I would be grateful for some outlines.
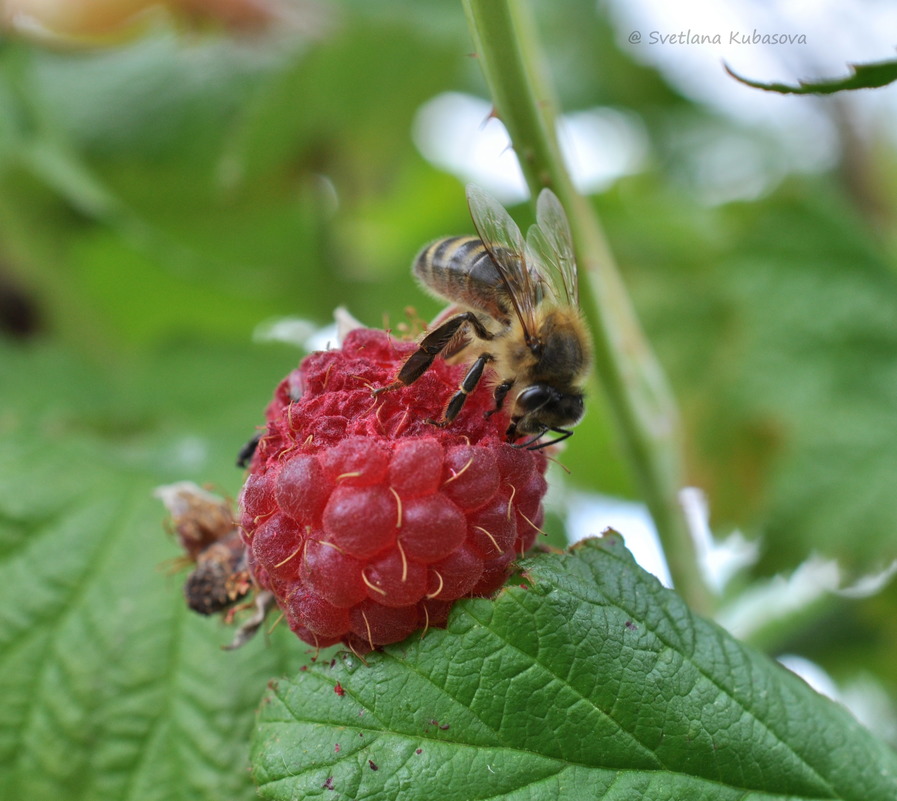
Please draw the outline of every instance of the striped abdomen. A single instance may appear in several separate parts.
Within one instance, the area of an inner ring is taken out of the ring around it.
[[[481,312],[506,325],[510,322],[511,306],[504,283],[495,263],[481,240],[473,236],[457,236],[436,241],[428,246],[418,255],[413,267],[413,273],[423,285],[433,293],[451,302]]]

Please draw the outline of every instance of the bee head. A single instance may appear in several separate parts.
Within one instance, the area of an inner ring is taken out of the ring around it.
[[[548,430],[559,429],[574,425],[580,421],[584,413],[584,401],[582,392],[576,389],[563,392],[550,385],[538,382],[523,389],[516,398],[512,416],[513,426],[518,434],[541,434]]]

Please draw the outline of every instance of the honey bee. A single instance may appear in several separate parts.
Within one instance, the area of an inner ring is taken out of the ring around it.
[[[591,341],[578,306],[578,285],[570,230],[564,210],[554,193],[544,188],[537,199],[536,222],[524,237],[505,209],[487,193],[473,185],[467,187],[467,201],[478,236],[457,236],[439,240],[426,247],[414,261],[413,273],[426,290],[452,304],[446,312],[454,312],[430,331],[402,367],[395,381],[376,393],[408,385],[420,378],[439,355],[453,363],[471,363],[467,372],[436,425],[447,426],[456,418],[470,393],[477,387],[488,364],[494,375],[494,414],[509,400],[511,422],[505,436],[510,443],[526,438],[515,447],[539,449],[567,438],[584,414],[584,385],[591,362]],[[548,432],[559,435],[548,441],[539,442]]]

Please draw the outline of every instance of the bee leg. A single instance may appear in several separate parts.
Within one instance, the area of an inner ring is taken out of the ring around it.
[[[506,432],[506,441],[516,448],[521,449],[532,449],[531,446],[535,443],[549,430],[547,426],[541,426],[539,431],[523,441],[519,443],[513,442],[521,435],[517,429],[519,418],[513,419]]]
[[[483,353],[477,358],[468,371],[461,383],[458,390],[451,398],[444,413],[445,422],[451,422],[456,418],[468,396],[477,386],[482,377],[486,364],[494,358],[491,354]]]
[[[395,381],[388,385],[374,390],[374,395],[403,386],[410,385],[420,378],[431,365],[435,358],[441,353],[464,324],[469,324],[479,338],[486,340],[491,339],[493,335],[485,328],[473,312],[465,312],[449,319],[429,333],[424,338],[420,343],[418,350],[409,357],[401,369]]]
[[[573,435],[573,430],[558,428],[551,428],[545,427],[541,432],[518,444],[513,444],[513,447],[529,450],[540,450],[549,446],[559,443]],[[549,431],[561,435],[554,439],[545,441],[541,443],[537,441]],[[509,442],[512,437],[511,433],[513,428],[513,436],[516,436],[516,428],[513,423],[508,432]]]
[[[489,417],[501,410],[505,399],[509,391],[514,383],[514,379],[507,379],[495,387],[494,395],[495,407],[491,410],[485,412],[484,416],[488,418]]]
[[[451,423],[460,412],[469,394],[475,389],[482,377],[486,364],[494,358],[490,353],[482,353],[474,362],[469,369],[456,392],[450,399],[447,405],[441,421],[427,420],[440,427],[444,427]]]
[[[539,450],[544,448],[561,442],[572,436],[573,432],[572,430],[560,428],[551,428],[547,430],[560,435],[554,439],[537,444],[535,444],[527,448],[529,450]]]

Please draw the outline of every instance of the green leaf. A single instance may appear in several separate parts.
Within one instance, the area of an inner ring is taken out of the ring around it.
[[[508,588],[493,602],[481,600],[459,604],[446,631],[434,631],[369,657],[366,665],[353,656],[315,666],[274,687],[262,707],[253,753],[254,774],[264,798],[468,799],[855,799],[861,801],[893,799],[897,793],[897,757],[839,706],[817,695],[793,674],[731,638],[721,628],[692,614],[677,596],[635,565],[618,535],[611,533],[560,556],[546,554],[524,562],[526,583]]]
[[[870,88],[879,88],[897,81],[897,59],[863,64],[848,64],[852,74],[840,78],[815,81],[799,81],[797,86],[774,82],[766,83],[751,80],[737,74],[725,63],[724,67],[729,74],[738,81],[751,87],[783,94],[831,94],[843,91]]]
[[[152,495],[153,487],[179,478],[212,479],[220,468],[233,494],[241,481],[231,457],[244,433],[223,422],[239,410],[248,434],[253,426],[238,392],[220,392],[210,411],[210,381],[216,390],[259,368],[257,347],[241,362],[232,355],[219,376],[208,349],[169,355],[164,363],[117,371],[116,378],[51,347],[16,349],[0,346],[0,542],[0,799],[114,801],[251,799],[254,794],[248,775],[248,740],[255,709],[267,678],[304,661],[303,650],[287,630],[275,632],[267,646],[263,636],[237,652],[221,652],[233,634],[214,619],[204,619],[187,611],[182,594],[184,575],[172,569],[179,550],[163,529],[164,511]],[[184,417],[203,423],[177,425]]]

